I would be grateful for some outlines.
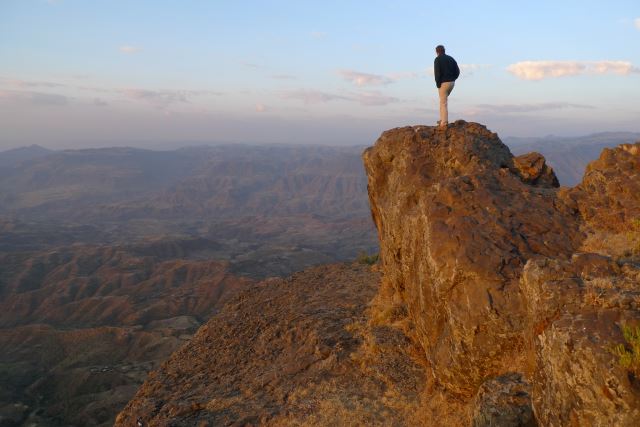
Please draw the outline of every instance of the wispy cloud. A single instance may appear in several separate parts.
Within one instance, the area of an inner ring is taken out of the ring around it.
[[[640,18],[636,18],[634,21],[634,26],[635,24],[636,29],[640,30]]]
[[[584,74],[609,74],[626,75],[640,72],[640,68],[634,66],[630,62],[624,61],[615,61],[605,60],[603,61],[524,61],[512,64],[507,67],[507,71],[524,80],[541,80],[546,78],[550,78],[581,75]]]
[[[381,106],[397,102],[399,102],[398,98],[387,96],[377,91],[369,91],[367,92],[355,93],[351,95],[351,99],[358,102],[362,105],[367,106]]]
[[[303,101],[306,104],[315,104],[324,103],[335,100],[346,100],[350,99],[344,96],[343,96],[315,90],[303,89],[299,89],[295,90],[290,90],[281,92],[280,95],[283,99],[294,99]]]
[[[100,107],[104,107],[109,105],[107,102],[100,98],[94,98],[93,103],[94,106]]]
[[[414,79],[420,77],[420,74],[416,72],[396,72],[392,73],[389,73],[387,76],[393,81],[401,80],[406,79]]]
[[[141,51],[142,49],[138,47],[129,45],[124,45],[119,47],[119,51],[126,54],[135,54]]]
[[[319,104],[339,100],[351,102],[356,102],[364,106],[379,106],[401,101],[397,98],[388,96],[376,91],[353,92],[346,94],[336,94],[314,90],[302,89],[294,90],[281,92],[280,95],[283,99],[295,99],[303,101],[306,104]]]
[[[55,82],[43,81],[29,81],[18,79],[12,79],[8,78],[0,77],[0,84],[6,85],[10,87],[19,88],[26,88],[41,87],[50,88],[67,87],[68,85],[60,83]]]
[[[318,31],[312,31],[310,34],[311,37],[315,39],[323,39],[327,37],[327,33],[326,32]]]
[[[69,103],[70,98],[62,95],[45,93],[40,92],[7,90],[0,90],[0,100],[12,104],[23,104],[39,106],[63,106]]]
[[[268,109],[266,105],[259,103],[255,105],[255,111],[259,113],[262,113],[267,111]]]
[[[391,84],[393,80],[387,76],[364,73],[352,70],[339,70],[338,72],[345,80],[355,84],[357,86],[375,86]]]
[[[281,80],[296,80],[297,78],[296,76],[285,74],[276,74],[270,76],[271,78]]]
[[[145,101],[158,106],[163,107],[176,103],[188,103],[188,97],[184,92],[178,91],[158,91],[142,89],[123,89],[120,93],[131,99]]]
[[[471,75],[475,72],[481,70],[491,68],[491,64],[460,64],[459,69],[460,67],[461,73],[461,74],[466,75]]]
[[[166,108],[171,105],[176,104],[187,104],[191,102],[191,98],[194,97],[208,95],[218,96],[223,93],[209,90],[152,90],[135,88],[119,89],[116,92],[121,94],[130,99],[145,102],[159,108]]]
[[[259,68],[263,68],[262,65],[259,64],[246,61],[240,61],[240,64],[248,68],[253,68],[257,69]]]
[[[570,103],[566,102],[548,102],[544,103],[507,104],[479,104],[465,112],[471,115],[485,114],[492,113],[505,114],[537,112],[548,110],[555,110],[572,108],[583,109],[591,109],[596,108],[590,105]]]

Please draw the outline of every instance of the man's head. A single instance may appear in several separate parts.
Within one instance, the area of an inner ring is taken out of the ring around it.
[[[439,45],[435,48],[437,55],[440,55],[445,53],[445,47],[443,45]]]

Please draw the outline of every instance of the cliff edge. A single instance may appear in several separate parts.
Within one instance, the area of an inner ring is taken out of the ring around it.
[[[622,331],[640,324],[640,270],[637,258],[640,214],[640,143],[605,150],[599,159],[588,166],[583,182],[574,188],[558,188],[557,180],[541,155],[535,153],[514,157],[497,136],[479,124],[459,121],[443,130],[422,126],[398,128],[386,132],[363,155],[373,218],[379,233],[384,280],[406,304],[428,364],[433,397],[428,406],[435,416],[451,416],[450,425],[464,424],[483,425],[633,425],[640,415],[640,386],[633,370],[621,366],[611,347],[625,341]],[[532,410],[525,409],[529,398]]]
[[[531,426],[603,425],[632,426],[640,417],[640,142],[606,150],[588,167],[583,181],[574,188],[559,187],[554,172],[537,152],[514,157],[498,137],[480,124],[459,121],[442,130],[421,125],[388,130],[363,154],[372,214],[380,239],[380,265],[372,268],[363,264],[323,266],[300,272],[287,279],[268,280],[242,292],[196,333],[195,337],[151,375],[115,421],[118,426],[300,425]]]

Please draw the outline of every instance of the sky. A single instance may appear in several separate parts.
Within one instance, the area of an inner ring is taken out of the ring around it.
[[[636,0],[525,1],[459,0],[448,5],[430,1],[321,1],[69,0],[0,0],[0,150],[31,144],[54,148],[73,148],[122,145],[156,148],[212,143],[271,143],[372,144],[384,129],[415,124],[435,125],[438,115],[438,97],[433,76],[434,47],[442,43],[463,69],[449,100],[450,120],[462,119],[481,123],[502,136],[572,136],[611,131],[640,131],[640,2]]]

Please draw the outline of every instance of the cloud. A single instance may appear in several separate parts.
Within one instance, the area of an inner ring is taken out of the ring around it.
[[[459,68],[460,68],[462,74],[467,76],[471,75],[476,71],[491,68],[491,64],[460,64]]]
[[[130,99],[140,101],[146,102],[156,107],[164,109],[173,104],[187,104],[191,102],[190,98],[197,96],[211,95],[218,96],[223,93],[209,90],[152,90],[133,88],[128,88],[115,91]]]
[[[256,112],[261,113],[265,112],[269,109],[263,104],[260,103],[256,104],[255,109]]]
[[[318,31],[314,31],[310,33],[310,36],[315,39],[323,39],[327,37],[327,33],[325,32]]]
[[[640,30],[640,18],[636,18],[634,21],[634,26],[635,24],[636,29]]]
[[[281,80],[296,80],[297,78],[296,76],[284,74],[276,74],[270,76],[271,78]]]
[[[285,99],[295,99],[303,101],[306,104],[313,104],[326,103],[332,101],[339,100],[352,102],[356,102],[364,106],[377,106],[386,105],[395,102],[399,102],[398,98],[387,96],[377,91],[354,92],[343,95],[335,94],[313,90],[300,89],[289,91],[281,92],[281,97]]]
[[[300,89],[296,90],[292,90],[281,92],[280,95],[283,99],[295,99],[303,101],[306,104],[315,104],[324,103],[335,100],[348,100],[349,98],[342,96],[320,91],[304,89]]]
[[[627,75],[640,72],[640,68],[633,66],[630,62],[624,61],[613,61],[606,60],[602,61],[525,61],[512,64],[507,67],[507,71],[524,80],[540,80],[548,78],[571,76],[586,74],[610,74]]]
[[[157,91],[142,89],[124,89],[120,92],[130,99],[146,101],[159,106],[167,106],[174,103],[188,103],[188,97],[184,92],[178,91]]]
[[[394,81],[388,77],[380,75],[371,74],[359,72],[352,70],[339,70],[338,73],[346,80],[353,83],[357,86],[372,86],[385,85],[389,84]]]
[[[68,85],[54,82],[42,81],[27,81],[18,79],[0,78],[0,83],[5,84],[12,87],[20,88],[43,87],[49,88],[64,87],[68,87]]]
[[[93,103],[94,106],[100,107],[104,107],[109,105],[108,103],[100,98],[94,98]]]
[[[545,103],[519,104],[478,104],[478,105],[466,112],[470,115],[474,115],[492,113],[504,114],[538,112],[539,111],[565,109],[569,108],[588,109],[593,109],[594,107],[589,105],[564,102],[547,102]]]
[[[399,101],[399,99],[394,97],[384,95],[377,91],[371,91],[367,92],[364,92],[352,94],[351,99],[358,102],[362,105],[367,106],[380,106],[385,105]]]
[[[249,68],[253,68],[257,69],[259,68],[263,68],[262,65],[245,61],[240,61],[240,64],[244,66]]]
[[[389,73],[388,76],[392,81],[395,81],[405,79],[414,79],[419,77],[419,73],[413,72],[396,72],[392,73]]]
[[[127,54],[134,54],[139,52],[142,50],[141,48],[129,45],[124,45],[119,48],[120,53],[121,52]]]
[[[70,98],[62,95],[28,91],[0,90],[0,101],[6,101],[11,104],[23,104],[39,106],[63,106],[69,103]]]

